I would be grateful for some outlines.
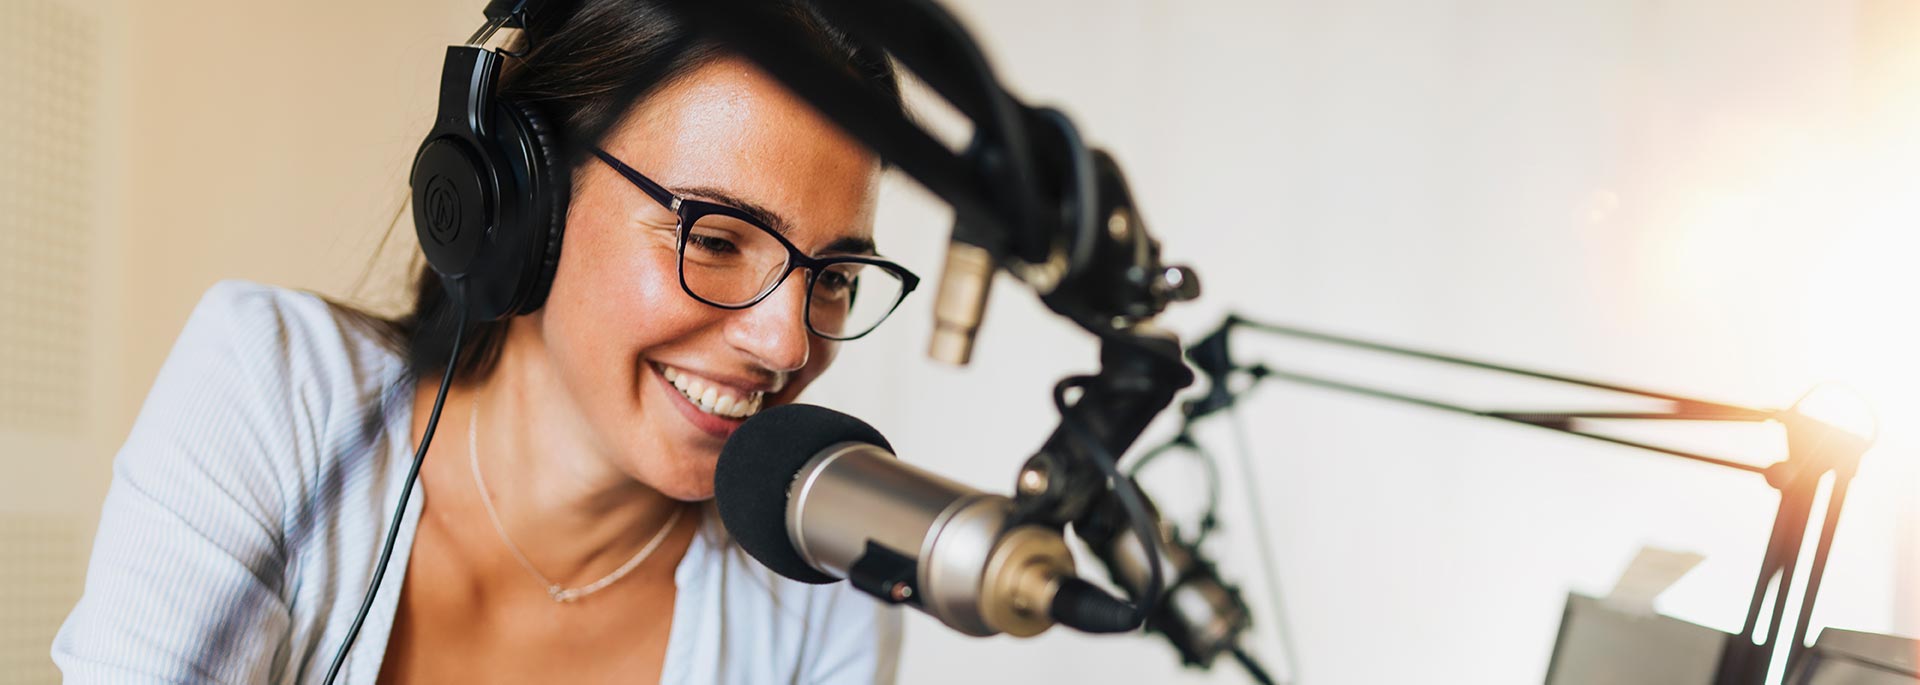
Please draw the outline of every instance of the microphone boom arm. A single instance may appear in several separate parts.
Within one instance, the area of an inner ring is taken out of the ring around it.
[[[1497,364],[1229,315],[1221,325],[1187,350],[1189,357],[1210,382],[1205,395],[1187,402],[1182,410],[1189,422],[1233,405],[1262,380],[1273,379],[1459,414],[1511,422],[1762,476],[1781,496],[1741,634],[1726,639],[1714,684],[1745,685],[1765,682],[1775,653],[1787,652],[1785,672],[1791,673],[1805,651],[1805,638],[1849,484],[1874,437],[1856,435],[1800,413],[1797,404],[1787,409],[1758,409]],[[1668,411],[1532,411],[1486,410],[1258,364],[1241,365],[1230,355],[1229,334],[1239,330],[1402,358],[1667,402]],[[1693,451],[1584,430],[1583,424],[1599,421],[1779,422],[1787,434],[1787,459],[1763,466]],[[1822,478],[1830,472],[1834,478],[1807,579],[1798,588],[1793,582]],[[1795,589],[1800,591],[1797,619],[1791,639],[1781,639],[1784,614]],[[1760,624],[1769,589],[1773,590],[1770,619]],[[1250,383],[1236,390],[1231,385],[1236,375],[1248,376]]]

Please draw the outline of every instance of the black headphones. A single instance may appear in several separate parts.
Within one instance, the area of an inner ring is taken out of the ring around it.
[[[570,189],[568,173],[554,130],[532,106],[496,96],[502,52],[481,47],[499,28],[523,28],[530,0],[491,0],[485,10],[488,21],[466,44],[447,48],[435,123],[418,150],[410,176],[415,230],[428,264],[448,285],[449,292],[463,292],[470,321],[490,321],[533,312],[543,306],[558,262]]]
[[[459,322],[426,428],[412,461],[370,582],[359,609],[328,668],[323,683],[333,685],[366,620],[390,562],[408,500],[438,424],[459,359],[467,322],[490,321],[536,311],[545,301],[558,258],[570,188],[555,136],[538,112],[524,104],[498,98],[495,92],[502,53],[480,47],[501,27],[524,28],[528,0],[491,0],[485,11],[489,21],[463,45],[447,48],[435,124],[418,150],[410,177],[416,232],[428,263],[443,281]]]

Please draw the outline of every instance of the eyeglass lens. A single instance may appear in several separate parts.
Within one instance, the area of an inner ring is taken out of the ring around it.
[[[737,307],[751,303],[771,290],[788,271],[789,252],[787,247],[765,230],[736,217],[723,214],[698,215],[684,234],[680,268],[687,288],[699,298],[721,306]],[[829,265],[813,276],[807,309],[808,325],[815,333],[832,338],[856,337],[869,331],[886,318],[901,297],[905,283],[890,269],[868,264],[845,262]]]

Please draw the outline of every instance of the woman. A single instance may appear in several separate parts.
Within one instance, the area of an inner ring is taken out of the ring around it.
[[[529,18],[520,61],[509,61],[499,94],[538,106],[559,132],[608,131],[574,158],[564,243],[545,306],[526,316],[471,326],[383,587],[342,671],[341,682],[873,682],[893,679],[899,617],[842,585],[806,586],[771,575],[730,545],[709,507],[716,456],[729,431],[755,410],[791,401],[835,359],[840,340],[864,333],[911,289],[912,275],[870,255],[879,161],[753,66],[698,38],[642,0],[588,0],[568,9],[550,1]],[[54,658],[71,682],[319,682],[354,619],[450,353],[449,299],[432,273],[421,273],[414,312],[392,323],[373,320],[306,294],[226,282],[207,293],[176,344],[117,462],[83,597],[54,643]],[[885,59],[848,42],[801,8],[777,4],[768,12],[896,103],[899,93]],[[639,74],[667,76],[630,107],[617,99]],[[715,266],[741,260],[764,266],[751,279]]]

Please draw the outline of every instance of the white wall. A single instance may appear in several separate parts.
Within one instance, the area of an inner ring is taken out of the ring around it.
[[[1916,412],[1913,309],[1916,202],[1920,11],[1899,0],[1620,2],[1239,2],[970,0],[953,4],[989,47],[1003,75],[1032,101],[1059,103],[1122,161],[1169,256],[1198,267],[1209,294],[1167,317],[1173,328],[1199,333],[1229,310],[1565,372],[1756,404],[1783,404],[1818,379],[1844,377],[1881,402],[1892,441],[1913,445]],[[1735,629],[1763,543],[1772,494],[1754,479],[1530,432],[1275,385],[1247,405],[1257,473],[1227,472],[1262,492],[1305,683],[1538,682],[1566,591],[1603,592],[1638,544],[1653,542],[1709,555],[1661,606],[1686,619]],[[348,295],[397,202],[406,159],[428,114],[439,46],[466,35],[478,2],[301,4],[202,0],[130,6],[122,129],[117,342],[102,443],[117,443],[192,301],[213,280],[238,276]],[[872,338],[852,344],[811,398],[872,419],[910,459],[984,488],[1006,490],[1016,467],[1054,425],[1047,392],[1056,377],[1093,368],[1095,348],[1010,283],[1001,284],[972,367],[955,370],[924,361],[930,292]],[[1916,575],[1912,450],[1872,454],[1844,522],[1817,621],[1856,628],[1918,633]],[[1181,671],[1172,652],[1148,638],[1089,638],[1057,630],[1036,640],[966,639],[914,618],[902,671],[905,682],[1242,681],[1230,667],[1211,675]],[[947,214],[910,183],[893,182],[883,205],[882,247],[928,277],[937,276]],[[1490,387],[1243,339],[1245,354],[1481,399],[1523,396]],[[1258,601],[1270,590],[1258,581],[1245,500],[1231,490],[1218,556]],[[109,453],[47,484],[70,501],[99,501]],[[1183,479],[1150,482],[1172,511],[1191,511]],[[1201,437],[1228,455],[1232,435],[1215,423]],[[1272,633],[1260,633],[1255,651],[1277,663]]]

